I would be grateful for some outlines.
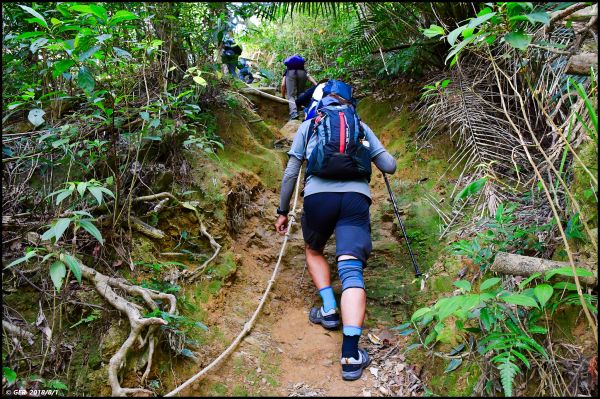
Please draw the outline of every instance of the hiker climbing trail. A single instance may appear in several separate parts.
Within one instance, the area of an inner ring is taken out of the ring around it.
[[[318,296],[305,266],[304,243],[299,223],[292,230],[278,277],[252,330],[232,353],[210,372],[182,391],[180,395],[213,395],[217,394],[250,395],[270,394],[300,396],[314,395],[369,396],[385,395],[393,392],[416,393],[421,389],[420,377],[421,365],[410,365],[402,354],[403,339],[387,329],[404,320],[397,314],[392,314],[386,307],[393,303],[400,304],[400,316],[408,315],[410,299],[403,297],[414,276],[408,252],[399,248],[405,247],[400,229],[394,222],[391,204],[383,180],[377,175],[372,182],[373,206],[374,251],[365,273],[368,302],[366,328],[360,342],[361,347],[365,347],[373,360],[360,379],[350,382],[340,379],[339,349],[341,342],[341,331],[328,331],[308,321],[308,310],[318,302]],[[270,190],[260,190],[254,202],[257,206],[247,217],[231,246],[237,268],[217,295],[209,300],[206,307],[209,343],[202,348],[202,361],[197,366],[176,371],[172,386],[177,386],[217,357],[243,329],[258,304],[275,265],[282,239],[273,228],[274,219],[268,210],[276,207],[279,200],[277,193]],[[383,139],[389,142],[392,134],[397,135],[394,118],[405,117],[409,114],[392,112],[381,120],[374,120],[383,130]],[[300,122],[290,121],[284,124],[278,122],[280,137],[273,141],[289,144]],[[331,239],[325,249],[325,256],[332,265],[335,257],[335,240]],[[332,271],[332,285],[338,299],[341,292],[341,286],[336,271]],[[397,275],[381,279],[388,274],[387,270],[397,270]],[[368,100],[367,107],[378,107],[377,102]],[[405,204],[401,212],[407,212]]]

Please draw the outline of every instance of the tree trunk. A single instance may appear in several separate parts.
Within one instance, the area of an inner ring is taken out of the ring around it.
[[[168,73],[170,73],[175,81],[180,81],[183,77],[183,71],[187,70],[188,65],[185,51],[182,45],[183,42],[179,36],[172,20],[165,18],[165,16],[170,15],[176,18],[179,16],[179,4],[175,3],[166,3],[156,3],[155,7],[157,15],[153,22],[153,26],[159,39],[163,41],[162,49],[166,51],[165,57],[169,57],[168,62],[161,61],[161,65],[166,65],[163,75],[166,79]],[[180,67],[170,72],[168,72],[171,60]]]

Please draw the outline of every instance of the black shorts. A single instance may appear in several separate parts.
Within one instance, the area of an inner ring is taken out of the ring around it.
[[[301,219],[301,223],[304,240],[312,250],[322,250],[335,230],[336,237],[336,258],[342,255],[351,255],[360,260],[365,264],[372,250],[369,208],[371,199],[363,194],[352,192],[339,193],[335,192],[325,192],[310,195],[304,198],[304,211]]]

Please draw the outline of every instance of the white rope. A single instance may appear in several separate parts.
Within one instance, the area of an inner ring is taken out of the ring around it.
[[[277,262],[267,286],[262,296],[262,298],[250,320],[246,322],[243,329],[226,350],[207,366],[182,384],[164,396],[174,396],[184,389],[188,387],[198,379],[207,373],[218,364],[232,352],[246,335],[252,328],[265,302],[274,282],[279,269],[286,245],[288,241],[292,226],[296,219],[296,210],[301,174],[301,169],[298,174],[295,190],[294,199],[292,210],[288,215],[289,219],[287,231],[284,238]]]

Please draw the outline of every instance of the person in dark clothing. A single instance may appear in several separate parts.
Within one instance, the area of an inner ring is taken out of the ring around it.
[[[296,119],[298,115],[297,107],[295,102],[298,95],[304,91],[306,85],[306,81],[309,80],[315,87],[318,83],[307,73],[304,67],[305,62],[304,58],[297,54],[294,55],[289,57],[284,60],[284,64],[286,67],[281,84],[281,91],[282,97],[286,97],[289,102],[289,111],[290,119]]]
[[[247,83],[251,83],[254,81],[254,77],[251,72],[250,69],[250,63],[244,58],[239,57],[239,63],[238,61],[239,77],[240,79]]]
[[[242,53],[242,49],[239,45],[235,44],[232,39],[226,39],[223,46],[221,58],[222,63],[227,65],[228,71],[232,76],[237,77],[236,72],[236,67],[238,63],[238,58]]]

